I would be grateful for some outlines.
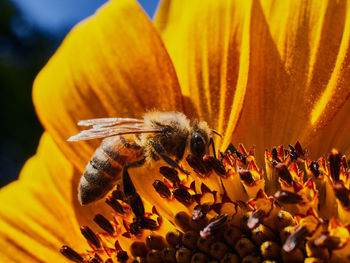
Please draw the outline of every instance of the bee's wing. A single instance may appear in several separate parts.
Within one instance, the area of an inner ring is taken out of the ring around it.
[[[96,119],[92,119],[79,121],[78,124],[80,126],[93,126],[93,128],[98,127],[108,127],[121,124],[132,123],[141,123],[145,122],[141,119],[127,118],[98,118]]]
[[[115,118],[105,118],[103,119],[95,119],[83,121],[79,122],[79,125],[86,126],[90,125],[94,126],[90,129],[82,131],[78,134],[69,138],[68,141],[75,141],[95,139],[108,137],[117,135],[130,134],[151,133],[155,133],[163,131],[159,128],[153,128],[145,127],[144,121],[137,119]]]

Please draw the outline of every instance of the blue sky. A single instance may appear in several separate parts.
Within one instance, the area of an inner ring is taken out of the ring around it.
[[[95,10],[106,2],[106,0],[11,0],[18,8],[25,19],[33,25],[33,26],[49,32],[53,34],[68,30],[75,24],[86,17],[94,13]],[[158,0],[138,0],[150,17],[152,17],[157,5]]]

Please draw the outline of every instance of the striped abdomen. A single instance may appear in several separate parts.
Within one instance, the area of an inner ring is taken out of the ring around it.
[[[114,187],[116,183],[121,177],[122,170],[125,165],[139,160],[143,158],[142,148],[136,144],[132,140],[128,140],[122,136],[114,136],[112,137],[106,138],[96,150],[93,156],[87,166],[81,178],[78,193],[78,198],[81,204],[87,204],[102,198]]]

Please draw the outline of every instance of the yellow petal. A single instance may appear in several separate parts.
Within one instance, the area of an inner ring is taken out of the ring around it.
[[[0,262],[62,262],[64,257],[59,254],[59,248],[64,244],[69,244],[77,248],[82,248],[84,241],[82,237],[79,233],[79,226],[75,218],[75,213],[73,209],[73,201],[77,197],[72,195],[74,191],[72,183],[72,179],[74,172],[73,166],[62,154],[51,138],[49,134],[44,134],[42,138],[36,155],[29,160],[25,165],[20,175],[20,179],[1,189],[0,194],[1,203],[0,220],[0,246],[3,248],[0,257]]]
[[[349,50],[350,18],[349,5],[347,1],[210,1],[166,1],[161,4],[156,22],[176,69],[183,93],[191,96],[192,102],[199,110],[199,117],[209,121],[212,127],[225,134],[222,144],[225,148],[230,141],[247,145],[255,144],[261,165],[264,148],[276,145],[292,143],[298,140],[305,146],[309,148],[313,158],[335,147],[346,153],[350,147],[348,114],[350,102],[349,75]],[[190,110],[190,103],[186,103],[186,111]]]
[[[193,106],[198,110],[198,115],[200,119],[208,121],[211,127],[216,129],[223,134],[229,125],[232,129],[238,121],[244,98],[248,73],[249,49],[249,21],[251,5],[248,1],[212,1],[162,1],[155,23],[160,31],[165,44],[175,66],[183,94],[189,96],[190,100],[185,100],[185,112],[193,112]],[[227,130],[230,134],[232,131]]]
[[[64,153],[76,167],[82,171],[93,152],[92,143],[67,143],[66,139],[78,132],[77,122],[80,120],[101,117],[137,117],[142,118],[143,113],[148,109],[169,110],[182,110],[182,99],[176,75],[172,64],[159,36],[149,19],[134,0],[120,0],[109,2],[104,6],[93,16],[75,27],[68,35],[58,50],[39,74],[34,83],[33,99],[39,117],[45,128],[53,137]]]

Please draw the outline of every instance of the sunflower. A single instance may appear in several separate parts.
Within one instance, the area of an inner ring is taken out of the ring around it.
[[[345,156],[350,149],[348,113],[350,109],[349,45],[350,41],[349,5],[348,1],[162,1],[154,21],[150,21],[134,0],[118,0],[109,2],[92,16],[75,27],[34,81],[33,98],[37,113],[45,129],[36,154],[25,165],[18,180],[1,189],[0,234],[1,262],[64,262],[66,258],[78,262],[124,262],[135,258],[136,262],[240,262],[254,262],[280,260],[287,262],[349,262],[349,169]],[[95,141],[68,143],[67,138],[79,132],[76,124],[79,120],[103,117],[142,117],[143,113],[152,109],[178,111],[193,119],[205,120],[223,136],[215,144],[221,151],[217,158],[209,156],[189,162],[186,157],[183,163],[191,173],[189,177],[179,171],[145,167],[130,172],[130,181],[141,198],[131,202],[118,187],[103,200],[82,207],[77,200],[77,188],[82,172],[99,143]]]

